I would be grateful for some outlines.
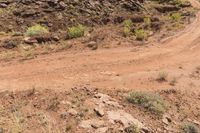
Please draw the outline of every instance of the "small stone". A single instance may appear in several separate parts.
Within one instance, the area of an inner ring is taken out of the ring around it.
[[[164,115],[162,120],[164,124],[168,125],[168,124],[172,122],[171,117],[167,115]]]
[[[150,133],[152,131],[150,129],[146,127],[142,127],[141,129],[143,133]]]
[[[73,116],[76,116],[78,114],[76,110],[72,109],[71,109],[67,111],[67,113]]]
[[[193,123],[199,125],[200,127],[200,122],[196,120],[194,120]]]
[[[53,36],[52,39],[55,41],[59,41],[61,39],[57,36]]]
[[[28,37],[25,37],[24,40],[25,43],[29,44],[33,44],[38,42],[36,39]]]
[[[88,43],[88,47],[92,47],[97,44],[96,43],[95,41],[94,41],[92,41]]]
[[[67,101],[61,101],[61,104],[71,106],[72,105],[71,102]]]
[[[168,125],[169,123],[167,119],[165,118],[162,119],[162,120],[164,124]]]
[[[94,110],[98,116],[103,117],[104,116],[104,112],[102,108],[98,107],[99,108],[95,108]]]
[[[92,42],[89,42],[87,46],[93,50],[96,50],[98,47],[97,43],[94,41],[90,41]]]
[[[5,8],[9,5],[3,3],[1,4],[0,5],[1,8]]]
[[[101,127],[104,126],[104,121],[100,120],[92,119],[88,120],[85,120],[81,122],[79,126],[83,128],[96,128],[96,129]]]

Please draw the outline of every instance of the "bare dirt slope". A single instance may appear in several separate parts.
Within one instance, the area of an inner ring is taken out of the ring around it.
[[[6,63],[4,62],[0,64],[0,90],[23,89],[34,87],[39,88],[56,88],[60,89],[74,86],[87,85],[104,88],[125,88],[160,89],[169,88],[170,81],[176,78],[177,82],[176,88],[185,88],[193,86],[199,86],[200,84],[198,81],[199,75],[195,73],[199,64],[200,56],[199,57],[200,48],[199,44],[200,30],[197,28],[200,27],[200,13],[198,13],[196,18],[192,24],[188,26],[185,30],[179,33],[175,36],[164,41],[162,41],[157,44],[151,44],[147,46],[142,46],[133,48],[131,47],[111,49],[100,49],[96,51],[92,51],[77,53],[69,53],[63,52],[46,55],[42,55],[35,59],[22,62],[13,61]],[[168,74],[168,82],[160,83],[155,80],[160,72]],[[200,7],[196,1],[192,1],[193,5],[197,7]]]

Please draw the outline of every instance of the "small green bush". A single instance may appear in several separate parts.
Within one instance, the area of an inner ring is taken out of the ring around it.
[[[181,129],[182,127],[182,133],[200,133],[200,129],[195,125],[192,123],[184,123],[186,124],[182,125]]]
[[[38,24],[36,25],[35,25],[31,27],[28,28],[26,32],[26,35],[29,36],[33,36],[45,34],[50,32],[48,30],[47,28],[42,26]]]
[[[142,29],[136,29],[135,32],[136,39],[140,41],[145,40],[147,37],[147,33]]]
[[[132,20],[128,19],[126,20],[124,20],[123,24],[124,22],[124,27],[130,27],[130,29],[133,25],[133,24]]]
[[[179,7],[181,7],[183,5],[190,5],[190,2],[187,0],[171,0],[170,3],[171,4],[175,5]]]
[[[123,24],[124,24],[124,31],[123,32],[125,37],[127,37],[133,34],[131,29],[133,25],[133,22],[129,19],[127,20],[125,20]]]
[[[166,111],[166,107],[163,99],[158,95],[153,93],[141,92],[133,92],[129,94],[126,98],[129,103],[137,104],[138,105],[142,107],[143,107],[149,111],[150,111],[156,114],[162,114]]]
[[[84,36],[86,28],[82,25],[80,23],[78,26],[74,26],[68,29],[69,32],[68,33],[70,39],[74,38],[78,38]]]
[[[172,21],[179,22],[182,18],[181,14],[179,13],[172,13],[170,16],[170,18]]]
[[[123,32],[125,37],[127,37],[133,34],[132,33],[132,32],[130,28],[128,27],[124,27],[124,31]]]

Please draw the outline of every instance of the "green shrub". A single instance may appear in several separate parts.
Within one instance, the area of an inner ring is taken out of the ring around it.
[[[133,92],[129,94],[126,98],[129,103],[137,104],[138,105],[142,107],[143,107],[149,111],[150,111],[156,114],[162,114],[166,111],[166,107],[163,99],[158,95],[153,93],[141,92]]]
[[[181,14],[179,13],[172,13],[170,16],[170,18],[172,21],[179,22],[182,18]]]
[[[192,123],[186,123],[183,125],[182,125],[181,129],[182,127],[182,132],[185,133],[200,133],[200,129],[195,125]]]
[[[130,29],[133,25],[133,24],[132,20],[128,19],[126,20],[124,20],[123,25],[124,23],[124,27],[129,27]]]
[[[50,32],[48,30],[47,28],[42,26],[38,24],[36,25],[35,25],[31,27],[28,28],[26,32],[26,35],[29,36],[33,36],[45,34]]]
[[[190,5],[190,2],[187,0],[171,0],[170,3],[171,4],[178,6],[178,7],[184,5]]]
[[[81,37],[84,36],[86,28],[82,25],[79,24],[78,26],[74,26],[68,29],[68,34],[70,39],[75,38]]]
[[[124,31],[123,32],[125,37],[127,37],[133,34],[131,29],[133,25],[133,22],[129,19],[128,19],[123,22],[124,26]]]
[[[145,40],[147,37],[147,33],[142,29],[136,29],[135,32],[136,39],[140,41]]]
[[[131,27],[124,27],[124,31],[123,32],[125,37],[127,37],[133,34],[130,28]]]

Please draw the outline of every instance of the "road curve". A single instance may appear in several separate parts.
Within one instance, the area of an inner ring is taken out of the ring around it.
[[[29,60],[22,62],[18,62],[0,63],[0,91],[9,90],[20,90],[29,89],[33,87],[44,89],[48,88],[51,89],[64,89],[76,86],[92,86],[102,88],[109,88],[146,89],[164,89],[170,87],[168,83],[159,83],[154,80],[160,71],[166,71],[169,75],[169,80],[174,77],[179,77],[179,82],[177,88],[189,87],[192,81],[198,88],[199,84],[197,79],[191,79],[189,75],[196,67],[200,65],[200,13],[197,13],[195,20],[182,31],[167,41],[162,43],[153,45],[147,48],[140,48],[135,50],[133,47],[106,49],[100,49],[96,51],[88,51],[74,54],[72,53],[62,52],[39,56],[35,59]],[[190,0],[194,6],[199,8],[200,4],[194,0]]]

